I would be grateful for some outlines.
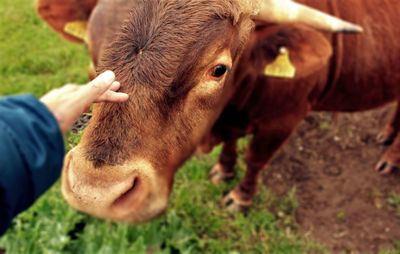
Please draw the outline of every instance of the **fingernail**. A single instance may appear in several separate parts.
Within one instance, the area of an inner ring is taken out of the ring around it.
[[[104,72],[101,75],[101,79],[108,83],[112,83],[115,79],[115,75],[114,72],[113,72],[109,70]]]

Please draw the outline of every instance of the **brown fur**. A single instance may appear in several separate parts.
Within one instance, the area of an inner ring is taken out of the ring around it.
[[[233,2],[213,2],[196,0],[186,3],[185,12],[178,11],[182,2],[176,1],[135,1],[135,6],[129,18],[124,24],[122,30],[106,50],[100,65],[101,70],[112,69],[123,86],[121,90],[132,95],[129,103],[116,105],[106,104],[97,109],[95,115],[95,126],[89,129],[85,135],[90,137],[87,146],[87,155],[89,160],[93,161],[97,168],[105,164],[121,164],[131,156],[135,149],[146,150],[143,146],[170,146],[183,144],[192,127],[184,122],[172,123],[168,117],[172,110],[178,110],[180,101],[196,82],[196,73],[204,69],[204,55],[210,44],[219,41],[225,41],[229,33],[235,33],[233,26],[241,25],[240,13]],[[149,140],[143,141],[142,136],[147,137],[149,133],[145,130],[158,129],[161,134],[165,125],[176,125],[176,129],[181,133],[175,142],[170,139],[164,140],[161,135],[154,144]],[[235,37],[237,41],[231,53],[237,54],[240,45],[241,37]],[[158,163],[164,162],[164,158],[169,156],[165,154],[160,154],[154,160]],[[202,34],[203,40],[198,40],[197,34]],[[180,26],[180,30],[173,29]],[[133,151],[127,154],[126,150]]]
[[[342,18],[362,25],[366,33],[359,35],[345,35],[327,36],[333,46],[333,55],[329,62],[325,61],[311,66],[320,67],[311,71],[303,68],[305,63],[299,55],[305,54],[304,59],[317,56],[329,55],[328,50],[324,53],[320,49],[304,52],[307,47],[320,47],[321,39],[307,40],[313,32],[304,28],[289,25],[261,26],[253,35],[253,39],[241,61],[241,65],[235,79],[240,85],[235,97],[228,105],[213,129],[213,140],[221,140],[231,147],[237,138],[250,133],[254,136],[247,153],[248,170],[244,179],[234,191],[239,200],[229,200],[238,204],[244,200],[250,200],[256,192],[257,178],[260,171],[293,131],[310,110],[321,110],[349,112],[371,109],[399,99],[400,86],[399,63],[400,51],[398,45],[400,30],[395,24],[400,7],[397,1],[362,1],[358,0],[344,1],[316,1],[308,0],[303,2],[310,6],[333,11]],[[295,79],[278,79],[265,77],[262,73],[265,66],[274,59],[280,46],[287,46],[291,52],[291,58],[299,73]],[[384,133],[384,139],[394,143],[385,154],[378,170],[387,171],[399,165],[399,156],[400,138],[395,138],[399,129],[399,114],[398,111]],[[220,160],[224,172],[232,172],[235,155],[230,148],[228,153],[222,152]],[[306,71],[306,78],[301,78]]]
[[[208,140],[225,142],[218,166],[214,167],[211,177],[218,182],[216,178],[227,179],[231,177],[236,159],[235,143],[238,138],[248,134],[254,135],[246,155],[247,170],[244,179],[223,201],[226,205],[236,209],[248,206],[257,189],[258,174],[310,110],[351,111],[366,110],[400,99],[399,68],[400,50],[398,46],[400,28],[397,24],[400,5],[397,0],[304,0],[300,2],[361,25],[366,31],[360,35],[338,35],[324,34],[311,28],[296,24],[269,24],[259,23],[249,39],[247,35],[251,23],[248,14],[243,15],[239,0],[186,0],[138,0],[129,2],[132,14],[111,15],[110,29],[100,36],[93,33],[100,15],[91,20],[92,38],[102,42],[93,47],[91,52],[99,61],[99,70],[110,69],[115,71],[124,91],[131,95],[129,103],[116,105],[102,105],[95,109],[94,119],[83,137],[80,148],[85,150],[85,156],[98,168],[110,165],[119,165],[134,158],[145,158],[155,167],[158,177],[168,178],[171,185],[174,172],[193,151],[197,143],[192,143],[193,127],[202,120],[184,111],[185,101],[197,84],[204,69],[221,47],[228,47],[233,55],[234,67],[225,85],[223,94],[208,101],[199,99],[192,103],[194,108],[206,108],[211,116],[208,120],[213,126]],[[263,75],[265,66],[273,62],[283,45],[290,50],[290,58],[297,70],[295,79],[273,78]],[[384,156],[384,165],[378,168],[389,168],[399,164],[400,138],[396,138],[400,121],[398,112],[385,133],[394,143]],[[107,10],[106,4],[112,5],[113,1],[102,0],[96,8]],[[241,41],[248,42],[241,56]],[[84,169],[88,171],[100,173],[98,169]]]

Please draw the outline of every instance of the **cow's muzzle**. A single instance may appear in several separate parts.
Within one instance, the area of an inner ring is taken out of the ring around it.
[[[84,157],[83,148],[77,147],[68,153],[65,160],[62,176],[62,193],[67,202],[73,207],[78,210],[100,218],[135,223],[146,221],[162,213],[166,208],[168,200],[169,192],[168,184],[158,177],[152,165],[143,160],[135,160],[123,165],[113,166],[106,166],[99,168],[94,168],[93,164]]]

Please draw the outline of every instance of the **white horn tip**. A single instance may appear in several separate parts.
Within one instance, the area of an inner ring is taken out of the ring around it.
[[[363,27],[362,27],[358,25],[354,25],[352,24],[341,28],[339,32],[348,33],[363,33],[364,31]]]

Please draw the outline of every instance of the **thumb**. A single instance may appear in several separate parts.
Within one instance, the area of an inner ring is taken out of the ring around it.
[[[81,99],[90,104],[94,102],[95,101],[107,91],[112,85],[115,80],[115,75],[111,70],[110,72],[109,70],[104,72],[99,75],[93,80],[86,85],[84,85],[81,89],[80,95]]]

